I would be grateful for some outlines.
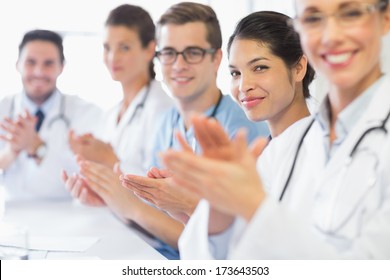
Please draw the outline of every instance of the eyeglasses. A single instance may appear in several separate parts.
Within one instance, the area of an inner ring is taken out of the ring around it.
[[[315,32],[321,30],[324,26],[326,22],[329,17],[334,17],[338,21],[339,25],[343,27],[347,27],[359,25],[364,24],[371,14],[377,11],[382,11],[386,6],[386,2],[380,1],[382,2],[374,3],[348,2],[332,14],[325,14],[321,12],[307,12],[302,15],[297,17],[292,20],[292,23],[296,31],[300,31]]]
[[[172,64],[176,61],[179,54],[181,54],[186,62],[190,64],[196,64],[201,62],[204,58],[206,54],[206,53],[213,54],[217,51],[213,48],[208,49],[204,49],[199,47],[188,47],[181,52],[179,52],[172,48],[167,48],[160,51],[157,51],[155,55],[159,60],[161,63],[167,65]]]

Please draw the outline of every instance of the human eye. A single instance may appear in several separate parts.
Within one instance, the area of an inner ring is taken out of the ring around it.
[[[203,52],[202,49],[198,48],[187,48],[184,52],[187,57],[190,58],[198,58],[203,56]]]
[[[351,6],[353,7],[346,7],[340,10],[339,14],[339,18],[340,18],[343,20],[353,20],[361,18],[364,14],[364,12],[363,7],[355,6]]]
[[[160,56],[165,58],[169,58],[174,57],[176,56],[176,52],[172,49],[166,49],[161,51],[160,52]]]
[[[119,45],[121,46],[119,47],[121,51],[122,51],[126,52],[130,50],[130,46],[122,44],[123,45]]]
[[[233,78],[236,78],[240,76],[242,74],[238,71],[236,70],[232,70],[231,69],[230,74]]]
[[[25,62],[26,65],[30,66],[34,66],[36,63],[36,61],[32,59],[27,59]]]
[[[254,68],[254,72],[262,72],[268,69],[269,69],[269,67],[265,65],[256,65]]]
[[[107,52],[110,50],[110,49],[109,45],[105,43],[106,44],[103,44],[104,51]]]
[[[55,61],[53,60],[48,60],[44,62],[44,65],[47,67],[51,67],[55,65]]]
[[[321,23],[324,17],[321,13],[317,12],[315,13],[309,13],[302,16],[301,19],[303,25],[311,26],[315,26]]]

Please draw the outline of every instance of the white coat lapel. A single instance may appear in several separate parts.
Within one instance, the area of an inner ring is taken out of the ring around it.
[[[374,126],[380,125],[390,111],[390,96],[389,92],[390,84],[390,80],[386,78],[377,90],[367,109],[362,117],[357,124],[352,130],[345,141],[327,165],[320,180],[321,184],[316,195],[321,198],[317,209],[322,209],[321,213],[314,211],[318,222],[317,226],[324,231],[331,232],[339,232],[340,228],[345,227],[344,234],[351,235],[356,234],[356,225],[361,217],[359,209],[363,209],[365,200],[375,185],[376,171],[376,167],[378,163],[378,158],[384,142],[384,133],[379,130],[375,130],[367,134],[361,142],[351,161],[349,156],[355,145],[366,131]],[[370,145],[366,145],[369,141]],[[322,219],[318,219],[320,215]]]

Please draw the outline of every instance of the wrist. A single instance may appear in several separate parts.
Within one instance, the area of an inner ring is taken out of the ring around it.
[[[34,144],[34,149],[27,151],[28,157],[33,158],[40,161],[45,157],[47,148],[45,142],[41,141],[39,141],[35,146]]]
[[[265,198],[265,194],[262,192],[260,193],[259,193],[255,196],[253,196],[251,200],[247,201],[246,207],[243,207],[241,216],[248,222],[252,219],[256,212],[263,202]]]
[[[37,149],[42,145],[45,144],[40,138],[38,135],[35,137],[34,137],[29,146],[25,149],[28,155],[32,155],[36,154]]]

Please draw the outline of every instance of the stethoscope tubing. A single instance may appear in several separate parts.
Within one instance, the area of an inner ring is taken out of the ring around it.
[[[70,127],[70,120],[66,117],[65,112],[66,108],[65,95],[61,93],[60,104],[59,109],[60,109],[58,114],[52,118],[51,119],[48,123],[48,127],[50,130],[53,124],[53,123],[59,120],[63,121],[67,129],[68,128]],[[16,96],[13,96],[9,112],[9,116],[12,120],[14,114],[15,108],[15,100]]]
[[[308,126],[302,136],[299,142],[290,171],[289,175],[288,176],[279,198],[279,201],[283,201],[282,200],[291,180],[301,148],[303,144],[303,142],[306,136],[315,121],[313,117],[313,119]],[[378,130],[382,131],[386,136],[388,132],[386,128],[386,124],[388,121],[390,117],[390,110],[387,115],[382,121],[380,125],[374,126],[369,128],[360,136],[358,140],[355,144],[350,153],[349,156],[350,161],[351,161],[355,153],[363,140],[367,135],[373,131]]]

